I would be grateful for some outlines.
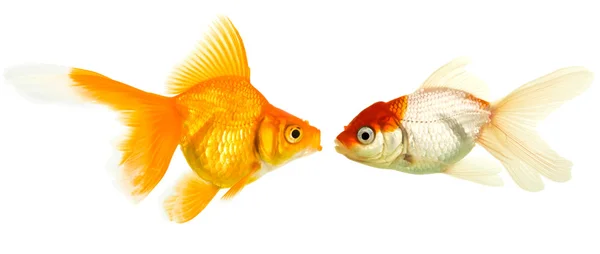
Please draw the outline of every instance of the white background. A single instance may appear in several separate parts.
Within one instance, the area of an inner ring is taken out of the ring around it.
[[[581,64],[597,72],[599,67],[598,9],[593,1],[402,1],[350,3],[346,1],[298,1],[294,4],[252,1],[156,1],[160,3],[125,1],[33,1],[13,0],[0,3],[0,60],[3,66],[28,62],[53,63],[90,69],[147,91],[164,93],[166,76],[187,55],[217,14],[228,14],[240,32],[246,45],[254,85],[274,104],[308,121],[322,129],[323,151],[285,166],[245,188],[234,200],[226,202],[216,198],[198,217],[186,224],[170,223],[163,215],[161,203],[165,193],[188,167],[179,149],[165,177],[146,200],[133,206],[114,185],[106,167],[113,150],[112,142],[121,129],[114,113],[100,106],[76,107],[33,104],[17,95],[11,87],[0,83],[0,150],[0,253],[448,253],[600,253],[600,169],[598,165],[598,84],[551,115],[538,127],[543,137],[557,151],[574,162],[572,181],[562,184],[546,181],[546,189],[536,194],[523,191],[503,172],[505,187],[488,187],[442,175],[418,176],[366,167],[352,162],[334,152],[333,139],[360,110],[378,100],[389,100],[413,91],[432,71],[459,55],[471,56],[474,70],[489,84],[493,97],[498,99],[523,83],[561,67]]]

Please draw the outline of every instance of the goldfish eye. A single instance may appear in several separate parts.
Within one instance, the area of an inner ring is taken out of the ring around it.
[[[360,128],[357,133],[357,138],[361,144],[367,145],[373,142],[375,137],[373,129],[365,126],[365,127]]]
[[[287,127],[285,133],[285,137],[288,142],[293,144],[299,142],[302,138],[302,130],[299,126],[295,125],[291,125]]]

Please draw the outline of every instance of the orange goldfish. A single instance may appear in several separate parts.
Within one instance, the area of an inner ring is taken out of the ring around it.
[[[73,101],[98,103],[107,106],[120,113],[122,121],[130,130],[118,148],[122,155],[119,165],[119,182],[136,203],[141,201],[155,188],[166,172],[176,148],[179,146],[192,170],[188,172],[179,180],[162,205],[170,220],[181,223],[191,220],[201,212],[221,189],[230,188],[221,198],[230,199],[246,186],[267,173],[293,160],[321,150],[320,139],[320,130],[307,122],[273,105],[250,83],[250,71],[243,42],[237,30],[227,17],[219,16],[193,53],[174,70],[168,80],[168,96],[146,92],[92,71],[76,68],[45,64],[25,64],[9,68],[5,72],[5,78],[22,94],[31,98],[60,102]]]
[[[471,62],[465,57],[458,57],[437,70],[414,92],[386,102],[376,102],[359,113],[335,139],[336,151],[353,161],[376,168],[389,169],[412,174],[427,174],[442,173],[462,179],[490,186],[502,186],[503,182],[498,174],[502,169],[496,161],[474,156],[467,156],[478,143],[504,166],[518,186],[527,191],[540,191],[545,187],[540,175],[557,182],[565,182],[571,178],[572,163],[559,155],[546,144],[536,131],[537,124],[565,102],[584,92],[592,83],[593,73],[582,67],[569,67],[560,69],[525,84],[498,101],[491,103],[487,101],[488,91],[485,83],[464,68]]]

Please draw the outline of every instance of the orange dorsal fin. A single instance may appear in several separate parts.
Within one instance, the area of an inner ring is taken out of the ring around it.
[[[199,42],[195,50],[189,55],[185,61],[175,68],[168,80],[167,92],[171,94],[178,94],[203,81],[213,78],[224,76],[235,76],[243,78],[250,79],[250,69],[247,62],[246,53],[242,39],[232,22],[226,16],[219,16],[210,27],[209,31],[205,34],[203,39]]]
[[[461,90],[469,93],[481,99],[486,100],[488,99],[489,92],[487,84],[465,68],[470,64],[471,60],[467,57],[458,57],[445,64],[430,75],[421,85],[418,89],[437,88],[443,87]]]

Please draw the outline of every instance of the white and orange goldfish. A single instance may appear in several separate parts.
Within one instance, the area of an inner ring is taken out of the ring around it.
[[[464,68],[471,62],[465,56],[455,59],[438,69],[414,92],[386,102],[377,102],[366,108],[353,119],[335,139],[336,151],[349,159],[372,167],[395,170],[413,174],[426,174],[441,173],[490,186],[502,186],[501,168],[491,161],[482,157],[468,156],[476,144],[480,145],[504,166],[518,186],[527,191],[540,191],[545,187],[540,175],[557,182],[565,182],[571,178],[572,163],[559,155],[546,144],[535,130],[536,124],[565,102],[584,92],[592,84],[594,74],[583,67],[562,68],[525,84],[495,103],[486,102],[488,90],[483,82]]]
[[[320,139],[320,130],[303,120],[272,105],[250,82],[250,71],[243,42],[237,30],[228,18],[220,16],[213,24],[195,51],[173,72],[168,81],[168,92],[174,96],[167,96],[146,92],[89,70],[45,64],[29,64],[12,67],[5,71],[5,77],[22,94],[32,98],[58,102],[70,100],[101,103],[121,113],[123,123],[131,129],[119,147],[122,157],[119,166],[122,185],[135,202],[139,202],[149,194],[164,176],[175,150],[179,146],[192,170],[181,178],[170,195],[164,202],[164,208],[170,220],[180,223],[186,222],[197,216],[211,201],[220,189],[229,188],[222,199],[230,199],[243,188],[267,173],[293,160],[321,150]]]

